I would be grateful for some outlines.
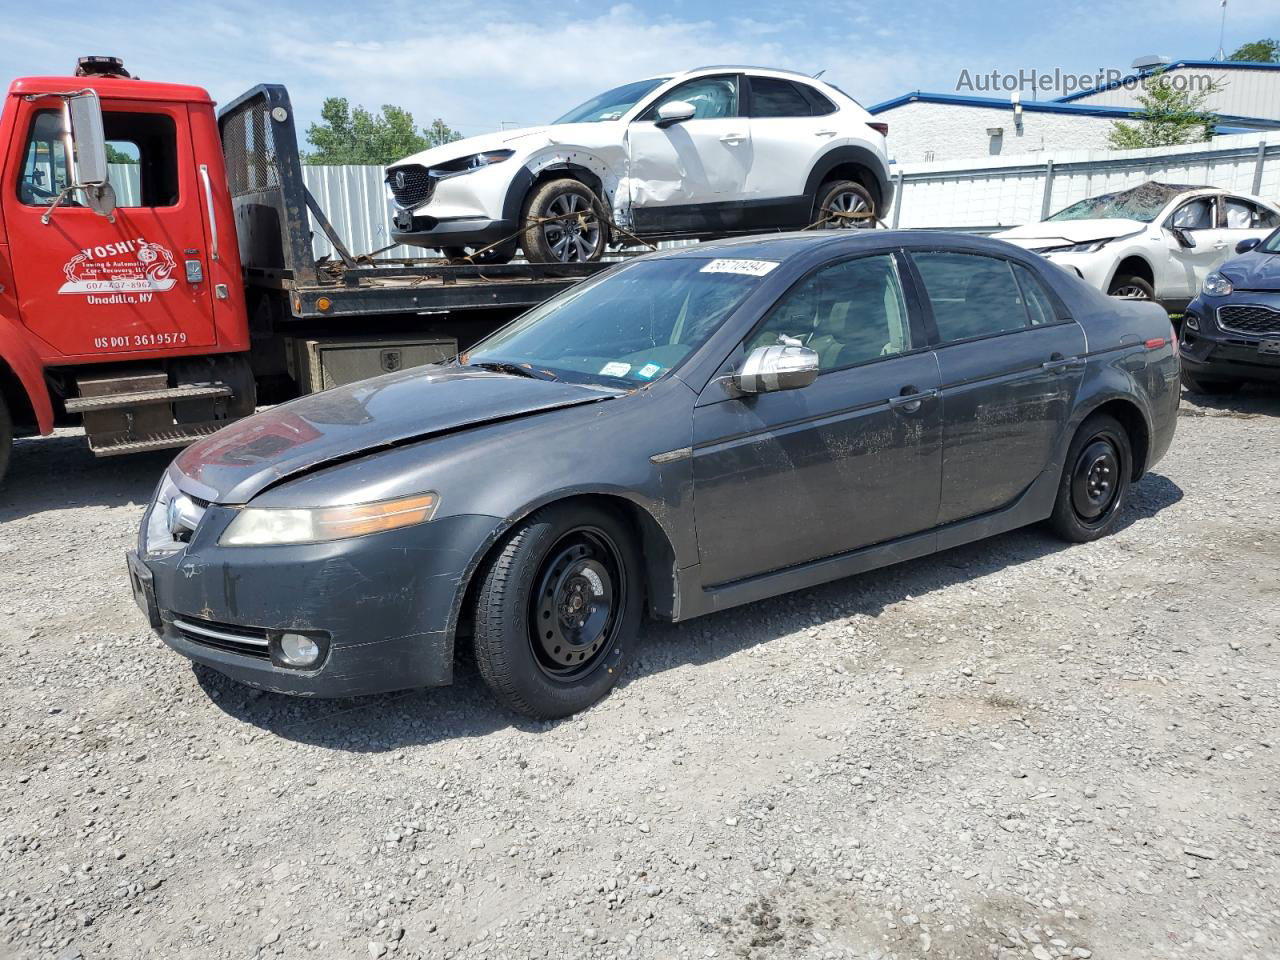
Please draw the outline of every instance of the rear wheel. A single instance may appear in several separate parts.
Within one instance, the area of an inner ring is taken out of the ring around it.
[[[814,216],[814,222],[822,221],[822,229],[870,229],[876,226],[874,201],[868,190],[859,183],[849,180],[827,182],[820,188]]]
[[[1211,379],[1192,375],[1184,369],[1181,373],[1181,379],[1184,386],[1192,393],[1207,395],[1228,395],[1237,392],[1243,385],[1243,381],[1228,379]]]
[[[4,397],[0,395],[0,483],[2,483],[7,472],[11,457],[13,436],[12,420]]]
[[[1113,280],[1108,292],[1110,296],[1131,300],[1154,300],[1155,296],[1152,284],[1144,278],[1132,275],[1118,275]]]
[[[548,182],[536,188],[526,204],[521,244],[529,260],[544,263],[567,263],[597,261],[605,253],[608,235],[602,204],[593,191],[580,181],[568,177]]]
[[[619,680],[627,647],[635,640],[642,614],[640,560],[631,533],[619,517],[599,507],[570,503],[543,508],[517,526],[484,569],[475,607],[475,654],[481,675],[497,699],[514,711],[549,720],[577,713],[603,697]]]
[[[1050,523],[1055,533],[1070,542],[1088,542],[1109,534],[1116,525],[1133,470],[1132,450],[1127,431],[1114,417],[1104,414],[1089,417],[1080,427],[1069,448]]]

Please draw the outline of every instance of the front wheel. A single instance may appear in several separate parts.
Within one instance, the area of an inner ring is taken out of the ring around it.
[[[824,229],[870,229],[876,226],[874,201],[868,190],[859,183],[849,180],[827,182],[820,188],[814,214],[814,222]]]
[[[499,701],[515,711],[539,719],[554,719],[577,713],[604,697],[619,679],[628,647],[636,638],[644,607],[639,555],[629,528],[615,513],[593,506],[568,503],[544,508],[517,525],[484,568],[475,606],[475,654],[481,676]]]
[[[568,177],[545,183],[536,188],[526,204],[521,244],[529,260],[542,263],[572,263],[598,261],[607,248],[608,234],[602,205],[593,191],[580,181]]]
[[[1155,299],[1154,288],[1150,282],[1141,277],[1130,275],[1118,275],[1114,279],[1108,292],[1110,296],[1122,299],[1151,301]]]
[[[1105,414],[1098,414],[1086,420],[1079,429],[1069,448],[1050,523],[1051,528],[1059,537],[1072,542],[1087,542],[1103,537],[1114,530],[1133,471],[1132,451],[1127,431],[1115,418]]]

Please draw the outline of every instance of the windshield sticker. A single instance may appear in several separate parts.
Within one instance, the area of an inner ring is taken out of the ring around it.
[[[631,364],[625,362],[615,361],[607,363],[600,369],[599,374],[604,376],[619,377],[625,376],[631,369]]]
[[[763,260],[731,259],[714,259],[701,268],[700,273],[726,273],[757,277],[761,277],[766,275],[778,266],[778,262]]]
[[[58,289],[59,294],[84,295],[90,304],[145,303],[155,294],[170,291],[177,284],[172,274],[176,266],[174,257],[167,248],[140,238],[107,244],[83,249],[63,265],[62,271],[67,281]]]
[[[662,367],[654,363],[647,363],[637,371],[637,376],[644,379],[651,379],[661,371]]]

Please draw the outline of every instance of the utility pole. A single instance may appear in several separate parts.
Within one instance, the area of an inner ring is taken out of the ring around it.
[[[1225,21],[1227,10],[1227,0],[1220,0],[1221,14],[1219,46],[1217,52],[1213,59],[1222,62],[1226,60],[1225,45]]]

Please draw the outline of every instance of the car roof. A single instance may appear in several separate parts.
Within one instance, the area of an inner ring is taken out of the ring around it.
[[[917,248],[934,246],[945,249],[983,251],[1024,260],[1028,258],[1027,251],[1012,244],[974,234],[949,231],[868,229],[864,230],[813,230],[730,238],[659,251],[655,258],[744,259],[785,260],[806,253],[819,251],[825,246],[833,247],[832,253],[884,250],[904,247]]]

